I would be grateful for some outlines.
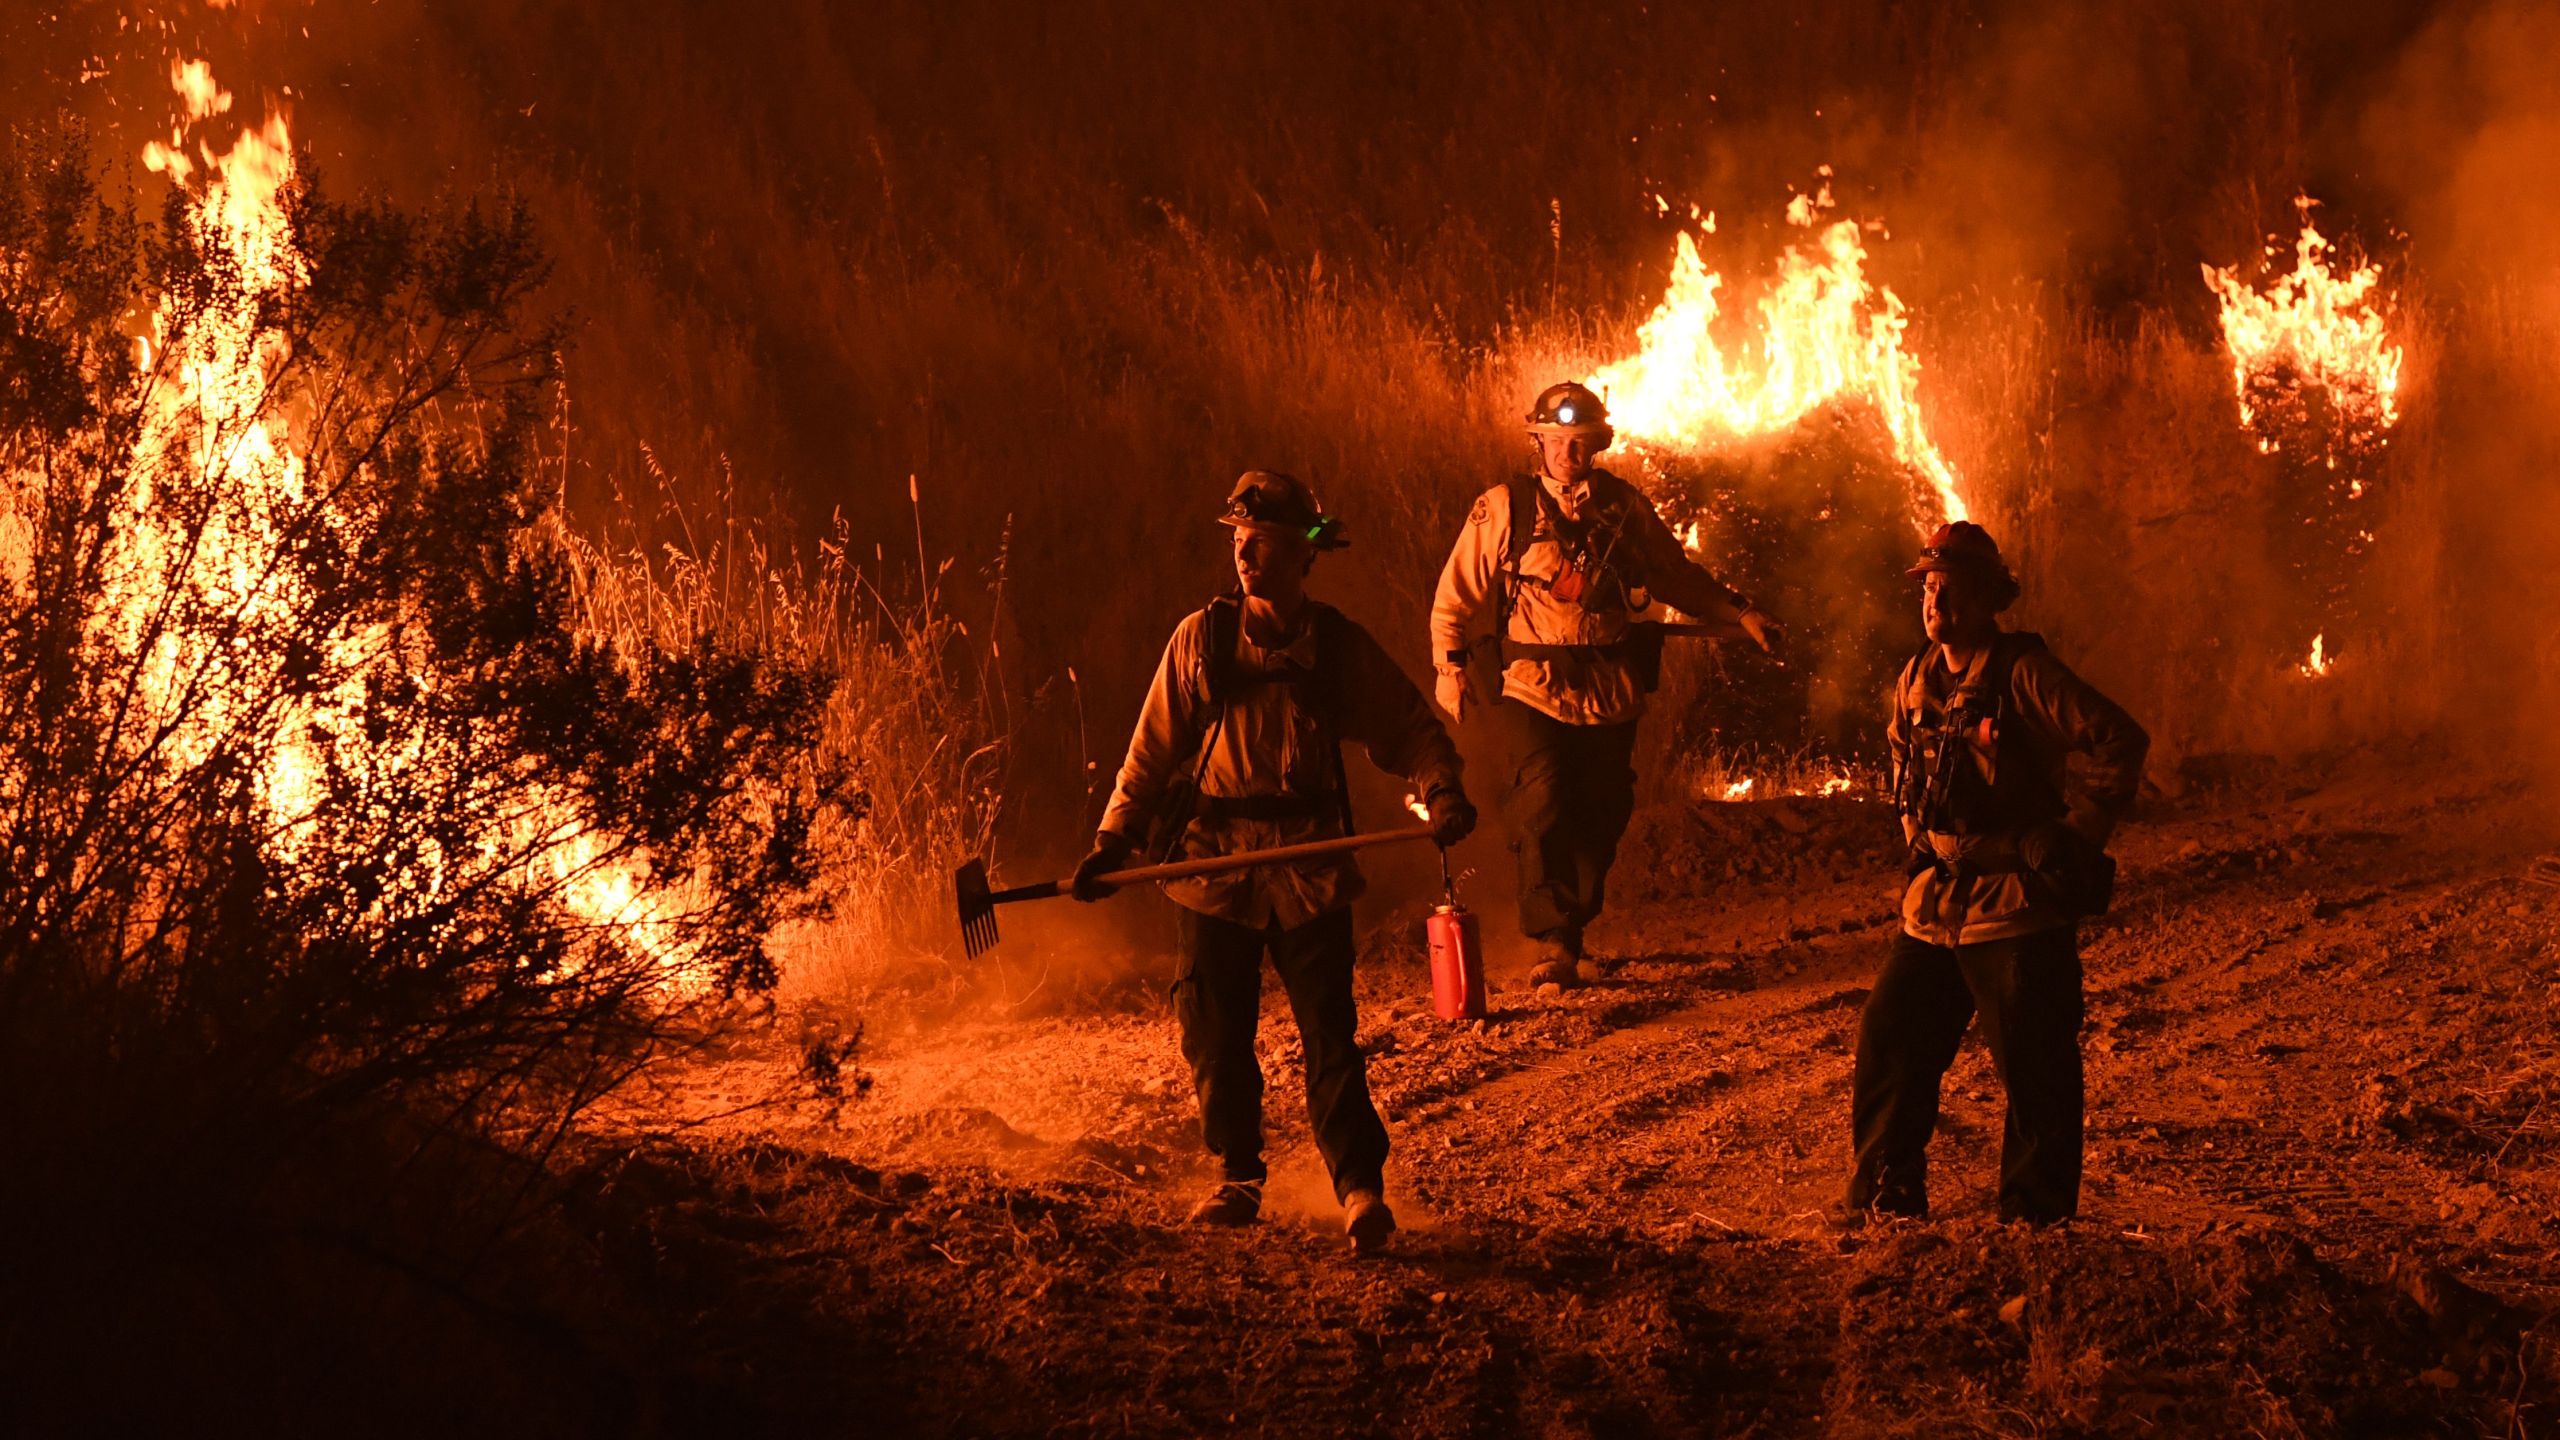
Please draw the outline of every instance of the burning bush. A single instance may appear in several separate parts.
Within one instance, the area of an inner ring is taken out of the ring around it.
[[[215,150],[182,134],[150,159],[183,183],[157,225],[101,196],[72,139],[18,137],[0,172],[0,794],[0,1157],[15,1234],[97,1235],[263,1203],[317,1142],[396,1132],[407,1156],[449,1136],[538,1151],[596,1103],[776,982],[771,932],[819,913],[813,838],[822,816],[860,799],[816,754],[827,683],[815,668],[700,637],[681,647],[583,636],[567,559],[551,541],[531,445],[559,334],[526,318],[542,268],[521,214],[470,208],[425,217],[331,199],[298,176],[280,121]],[[229,108],[199,66],[177,75],[198,123]]]

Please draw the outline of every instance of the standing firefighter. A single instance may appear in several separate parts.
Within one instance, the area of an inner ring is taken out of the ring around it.
[[[1521,928],[1540,946],[1532,981],[1578,984],[1584,930],[1602,909],[1607,875],[1634,807],[1633,751],[1638,719],[1657,672],[1659,635],[1637,622],[1656,597],[1704,620],[1730,619],[1773,654],[1782,633],[1777,623],[1692,560],[1641,490],[1593,463],[1615,438],[1602,401],[1582,384],[1562,383],[1542,391],[1528,419],[1541,473],[1515,477],[1478,497],[1443,569],[1430,619],[1439,704],[1459,720],[1476,698],[1469,676],[1469,626],[1490,606],[1502,662],[1500,694],[1488,710],[1511,769],[1503,807],[1517,861]]]
[[[1351,740],[1424,799],[1441,846],[1457,843],[1477,818],[1461,787],[1459,754],[1418,690],[1362,627],[1304,590],[1316,554],[1347,543],[1304,485],[1290,476],[1253,470],[1237,480],[1221,522],[1232,527],[1237,589],[1181,622],[1164,652],[1091,853],[1078,867],[1075,896],[1090,901],[1110,892],[1097,878],[1124,865],[1158,816],[1170,858],[1203,857],[1328,838],[1352,832],[1341,744]],[[1179,905],[1182,968],[1173,990],[1184,1055],[1191,1069],[1207,1147],[1223,1167],[1223,1183],[1189,1212],[1192,1222],[1240,1226],[1258,1217],[1266,1173],[1261,1122],[1263,1079],[1255,1052],[1262,961],[1267,953],[1286,993],[1303,1042],[1309,1119],[1357,1251],[1374,1250],[1396,1227],[1382,1192],[1388,1136],[1370,1100],[1363,1057],[1355,1043],[1353,902],[1364,882],[1349,857],[1169,882],[1165,893]]]
[[[1920,579],[1928,647],[1905,666],[1895,688],[1889,738],[1899,808],[1910,855],[1901,931],[1863,1009],[1852,1082],[1855,1161],[1844,1218],[1854,1224],[1870,1211],[1914,1217],[1926,1215],[1926,1150],[1936,1124],[1941,1081],[1975,1012],[2008,1097],[1997,1211],[2003,1220],[2056,1223],[2076,1214],[2082,1162],[2083,1081],[2078,1032],[2084,1010],[2075,923],[2107,908],[2115,868],[2102,847],[2138,788],[2149,737],[2124,710],[2076,676],[2032,633],[2001,630],[1996,618],[2020,593],[1993,540],[1980,526],[1962,521],[1939,528],[1909,574]],[[2066,793],[2066,760],[2083,756],[2083,783]]]

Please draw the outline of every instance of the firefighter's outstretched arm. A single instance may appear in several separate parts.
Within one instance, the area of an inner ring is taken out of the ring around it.
[[[1151,822],[1179,766],[1198,749],[1207,698],[1197,693],[1201,623],[1196,615],[1175,630],[1164,651],[1131,738],[1091,850],[1077,871],[1075,893],[1078,899],[1097,899],[1111,891],[1092,882],[1092,877],[1118,868],[1144,842]]]
[[[1437,842],[1445,848],[1460,841],[1475,825],[1476,813],[1462,786],[1462,760],[1453,741],[1411,681],[1366,631],[1353,629],[1344,659],[1344,737],[1360,744],[1378,768],[1404,779],[1428,809]]]
[[[1444,565],[1436,591],[1430,619],[1431,656],[1438,702],[1453,720],[1463,720],[1466,707],[1474,700],[1466,663],[1469,627],[1490,603],[1499,580],[1500,564],[1509,542],[1509,510],[1489,496],[1478,497]]]
[[[1654,595],[1690,615],[1712,622],[1730,617],[1765,651],[1775,657],[1783,652],[1784,627],[1697,562],[1650,505],[1640,501],[1630,509],[1627,539],[1636,547],[1640,572]]]

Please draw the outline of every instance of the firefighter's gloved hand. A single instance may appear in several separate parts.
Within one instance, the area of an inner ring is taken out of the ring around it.
[[[1097,833],[1093,848],[1077,866],[1072,879],[1071,895],[1079,901],[1096,901],[1116,892],[1118,886],[1103,883],[1100,877],[1125,867],[1135,847],[1130,837],[1106,830]]]
[[[1435,696],[1440,707],[1455,721],[1463,721],[1465,710],[1477,701],[1467,672],[1464,668],[1441,668],[1436,671]]]
[[[1772,616],[1754,607],[1744,611],[1737,621],[1743,630],[1770,657],[1783,662],[1785,658],[1785,628]]]
[[[1428,801],[1433,843],[1443,849],[1453,847],[1467,837],[1476,826],[1478,819],[1476,807],[1462,794],[1442,790]]]
[[[2103,845],[2064,823],[2050,822],[2030,830],[2018,839],[2019,859],[2060,901],[2083,917],[2104,914],[2111,905],[2115,887],[2116,863],[2105,853]]]
[[[2051,875],[2058,864],[2068,865],[2077,854],[2081,841],[2076,833],[2061,822],[2047,822],[2027,830],[2017,841],[2020,858],[2029,870],[2041,875]]]

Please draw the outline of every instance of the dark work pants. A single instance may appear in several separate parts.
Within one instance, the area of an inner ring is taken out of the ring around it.
[[[1853,1078],[1854,1170],[1847,1197],[1851,1206],[1914,1216],[1927,1214],[1927,1148],[1937,1124],[1941,1079],[1952,1063],[1969,1022],[1977,1012],[2007,1100],[1998,1203],[2000,1219],[2050,1223],[2076,1214],[2082,1165],[2083,1076],[2078,1034],[2083,1015],[2082,974],[2072,927],[1949,948],[1899,935],[1865,1004],[1860,1024]]]
[[[1487,707],[1509,765],[1509,783],[1501,802],[1517,864],[1520,924],[1524,934],[1579,946],[1582,931],[1602,910],[1607,875],[1633,812],[1635,778],[1632,760],[1637,724],[1577,725],[1560,722],[1516,700],[1503,699]]]
[[[1363,1056],[1357,1047],[1353,983],[1355,950],[1351,912],[1346,906],[1293,929],[1257,929],[1179,907],[1182,968],[1174,989],[1174,1004],[1201,1114],[1203,1139],[1230,1181],[1266,1179],[1261,1118],[1263,1079],[1256,1052],[1262,956],[1267,952],[1290,1003],[1303,1044],[1309,1123],[1339,1198],[1358,1188],[1380,1189],[1389,1140],[1370,1098]]]

